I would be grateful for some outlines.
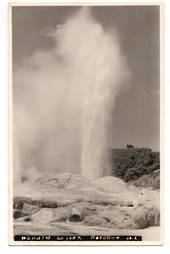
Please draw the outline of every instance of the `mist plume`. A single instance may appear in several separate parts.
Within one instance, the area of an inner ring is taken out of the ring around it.
[[[17,137],[14,141],[14,154],[15,160],[14,171],[17,181],[23,176],[28,175],[31,168],[36,169],[41,172],[53,169],[59,172],[67,171],[80,173],[80,167],[84,176],[91,179],[96,178],[108,173],[110,169],[109,153],[109,141],[112,130],[112,125],[111,116],[114,110],[114,103],[117,95],[120,90],[125,87],[129,76],[129,71],[126,63],[126,59],[120,49],[118,37],[115,30],[109,31],[105,31],[101,25],[93,17],[89,8],[83,7],[79,12],[67,19],[65,23],[50,30],[48,34],[55,42],[55,47],[48,50],[41,51],[37,51],[25,61],[24,66],[14,73],[14,126],[17,131]]]

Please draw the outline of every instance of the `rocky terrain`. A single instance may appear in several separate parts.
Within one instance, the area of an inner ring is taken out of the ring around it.
[[[14,210],[14,234],[51,234],[55,235],[60,234],[72,235],[77,234],[85,235],[90,234],[114,234],[122,232],[125,234],[139,233],[148,240],[148,234],[146,237],[146,232],[152,229],[159,241],[160,210],[159,203],[159,189],[137,187],[130,183],[128,184],[119,178],[111,176],[103,177],[93,181],[89,181],[77,174],[65,173],[57,174],[52,172],[47,174],[43,175],[31,182],[26,182],[18,184],[14,186],[14,200],[13,204]],[[149,233],[149,237],[153,237],[153,233]]]

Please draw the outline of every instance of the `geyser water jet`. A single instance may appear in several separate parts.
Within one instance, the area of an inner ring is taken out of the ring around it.
[[[113,129],[112,122],[112,118],[114,107],[115,98],[121,87],[127,79],[129,75],[125,58],[120,50],[118,38],[115,32],[110,33],[106,33],[99,24],[91,20],[90,28],[92,37],[88,37],[87,47],[91,47],[91,52],[93,56],[91,59],[90,66],[92,70],[91,79],[87,84],[82,114],[83,119],[82,126],[82,146],[81,165],[82,175],[89,179],[95,179],[103,176],[112,174],[113,167],[112,163],[110,147],[110,140]]]
[[[109,142],[111,138],[112,128],[112,118],[114,107],[115,98],[121,87],[126,85],[129,73],[126,63],[126,59],[120,49],[118,37],[113,27],[107,31],[94,19],[89,6],[89,8],[84,7],[69,18],[61,25],[49,30],[46,36],[51,36],[56,43],[54,47],[44,51],[40,50],[35,51],[14,74],[15,91],[14,96],[15,103],[14,108],[15,112],[14,117],[17,124],[17,147],[19,147],[19,157],[22,153],[21,159],[22,163],[18,172],[21,176],[28,175],[22,171],[26,171],[33,166],[42,172],[46,172],[49,169],[56,169],[57,173],[66,171],[73,172],[75,168],[81,168],[81,174],[88,179],[94,179],[101,176],[110,174],[111,165],[109,150]],[[17,171],[17,165],[14,170]]]

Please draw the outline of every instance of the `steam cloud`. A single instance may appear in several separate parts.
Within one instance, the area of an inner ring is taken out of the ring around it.
[[[125,84],[129,76],[129,71],[126,64],[126,60],[120,49],[116,32],[105,32],[100,24],[94,20],[88,8],[83,8],[68,20],[61,26],[55,27],[57,28],[48,32],[54,38],[56,42],[55,48],[44,51],[36,51],[25,63],[22,68],[14,73],[14,136],[16,137],[14,141],[14,174],[16,182],[23,176],[30,175],[30,172],[36,173],[35,167],[39,171],[46,171],[50,169],[61,171],[75,171],[80,170],[80,164],[84,176],[90,178],[94,178],[103,174],[104,167],[101,164],[107,156],[106,152],[109,147],[108,139],[110,138],[112,124],[110,120],[114,107],[114,102],[117,94]]]

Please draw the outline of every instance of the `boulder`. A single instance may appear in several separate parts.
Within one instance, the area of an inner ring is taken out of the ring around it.
[[[81,212],[78,208],[74,207],[72,209],[71,215],[69,219],[70,221],[77,222],[82,221],[83,217]]]
[[[69,219],[72,213],[71,212],[71,208],[67,207],[60,207],[56,209],[55,209],[54,213],[54,217],[52,222],[59,221],[57,222],[61,221],[65,221]]]
[[[37,223],[44,224],[51,222],[54,218],[54,209],[47,208],[43,208],[41,209],[37,212],[32,215],[32,221]]]
[[[20,210],[14,210],[13,215],[14,219],[18,219],[23,217],[28,216],[28,213],[25,213]]]
[[[36,206],[31,204],[24,203],[22,211],[25,213],[31,214],[37,212],[39,209],[40,208]]]

